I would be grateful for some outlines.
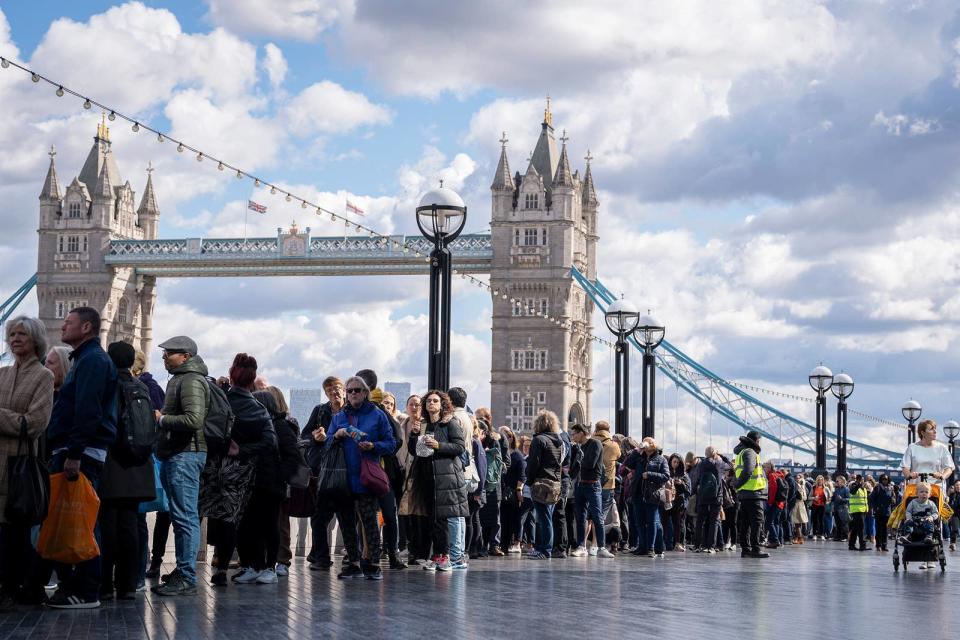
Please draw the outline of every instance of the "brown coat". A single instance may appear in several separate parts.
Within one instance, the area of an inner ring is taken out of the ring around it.
[[[40,363],[34,356],[22,364],[14,364],[0,369],[0,522],[3,522],[3,513],[5,509],[7,493],[7,468],[8,456],[16,456],[19,439],[21,415],[26,418],[28,435],[34,444],[41,433],[47,428],[53,405],[53,374]]]
[[[595,433],[594,438],[602,444],[602,456],[606,480],[601,489],[614,489],[616,480],[616,464],[621,452],[619,445],[611,437],[608,431],[602,430]]]

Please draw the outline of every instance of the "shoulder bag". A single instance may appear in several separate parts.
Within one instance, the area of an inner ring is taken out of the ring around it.
[[[48,471],[35,454],[33,445],[28,436],[26,418],[20,415],[20,432],[16,456],[8,456],[7,471],[7,499],[4,511],[4,518],[7,522],[23,526],[33,526],[41,524],[47,515],[50,495],[50,480]],[[28,452],[23,453],[24,446]]]

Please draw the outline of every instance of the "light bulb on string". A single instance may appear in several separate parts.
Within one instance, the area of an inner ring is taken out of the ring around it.
[[[202,152],[200,152],[199,154],[198,152],[196,159],[198,162],[202,162],[204,157]]]
[[[254,186],[258,188],[261,186],[261,183],[259,179],[255,179]]]
[[[270,193],[272,195],[276,194],[276,188],[273,186],[271,186]]]
[[[236,175],[236,177],[238,180],[243,178],[243,174],[241,170],[238,169]]]
[[[59,86],[57,90],[56,91],[56,95],[59,97],[63,97],[64,95],[64,90],[62,86]]]
[[[0,58],[0,66],[5,69],[10,67],[10,62],[5,58]]]
[[[306,209],[307,207],[307,203],[306,201],[302,201],[301,203],[301,207],[302,209]]]
[[[114,111],[111,111],[109,115],[108,116],[108,120],[111,121],[111,122],[116,120],[116,115]]]
[[[162,133],[158,133],[157,139],[159,143],[165,142],[164,141],[164,137]]]
[[[92,107],[92,103],[89,99],[85,98],[85,100],[83,104],[83,108],[88,110]]]
[[[224,169],[224,165],[223,162],[218,162],[217,169],[221,171],[225,170]]]
[[[184,150],[184,146],[182,143],[178,143],[177,150],[178,152],[182,153]]]
[[[140,128],[138,122],[134,122],[134,123],[131,128],[134,133],[139,132]]]
[[[336,215],[333,213],[331,213],[330,216],[331,222],[336,222]]]
[[[35,73],[32,73],[31,78],[34,83],[38,83],[40,81],[40,77],[39,74]]]
[[[288,192],[285,197],[285,201],[288,202],[292,201],[291,200],[291,196]]]

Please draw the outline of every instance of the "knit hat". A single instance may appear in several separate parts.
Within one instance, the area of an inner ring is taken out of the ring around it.
[[[377,387],[372,389],[369,396],[370,401],[376,404],[382,404],[384,393],[381,389]]]
[[[250,388],[254,382],[256,378],[258,364],[255,358],[245,353],[238,353],[235,357],[232,365],[229,371],[229,377],[232,385],[242,388]]]

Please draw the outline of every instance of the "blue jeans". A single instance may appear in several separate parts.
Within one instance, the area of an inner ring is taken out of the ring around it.
[[[551,504],[544,504],[533,501],[536,527],[535,534],[535,550],[549,557],[552,551],[554,535],[552,518],[555,505]]]
[[[583,547],[586,539],[586,523],[588,518],[593,522],[598,547],[605,547],[605,535],[602,508],[602,496],[600,484],[582,484],[578,483],[574,489],[577,539],[577,547]]]
[[[783,545],[783,534],[780,520],[784,511],[775,505],[768,504],[766,508],[766,516],[768,535],[768,544],[779,545]]]
[[[75,565],[64,564],[56,562],[42,561],[43,568],[42,573],[45,577],[49,576],[49,568],[55,569],[65,593],[81,597],[88,601],[94,601],[99,600],[99,591],[101,583],[101,557],[99,555],[91,559]],[[103,468],[103,463],[83,454],[81,458],[80,471],[97,491]],[[53,456],[49,466],[51,473],[62,473],[67,455],[65,451]],[[98,519],[97,523],[94,528],[94,534],[98,547],[102,546]]]
[[[628,545],[631,549],[635,549],[641,547],[643,538],[642,527],[641,507],[637,501],[631,499],[627,504],[627,508],[629,531],[629,536]]]
[[[206,460],[206,452],[185,451],[161,461],[160,471],[161,483],[168,499],[170,520],[174,531],[176,563],[177,567],[187,583],[196,585],[196,560],[200,542],[200,520],[198,510],[198,503],[200,476]]]
[[[664,550],[664,535],[659,510],[659,503],[649,504],[641,499],[640,501],[643,530],[643,534],[640,543],[643,552],[653,550],[657,553],[662,553]]]
[[[462,517],[447,517],[448,533],[449,557],[451,562],[455,562],[463,559],[465,540],[465,519]]]

